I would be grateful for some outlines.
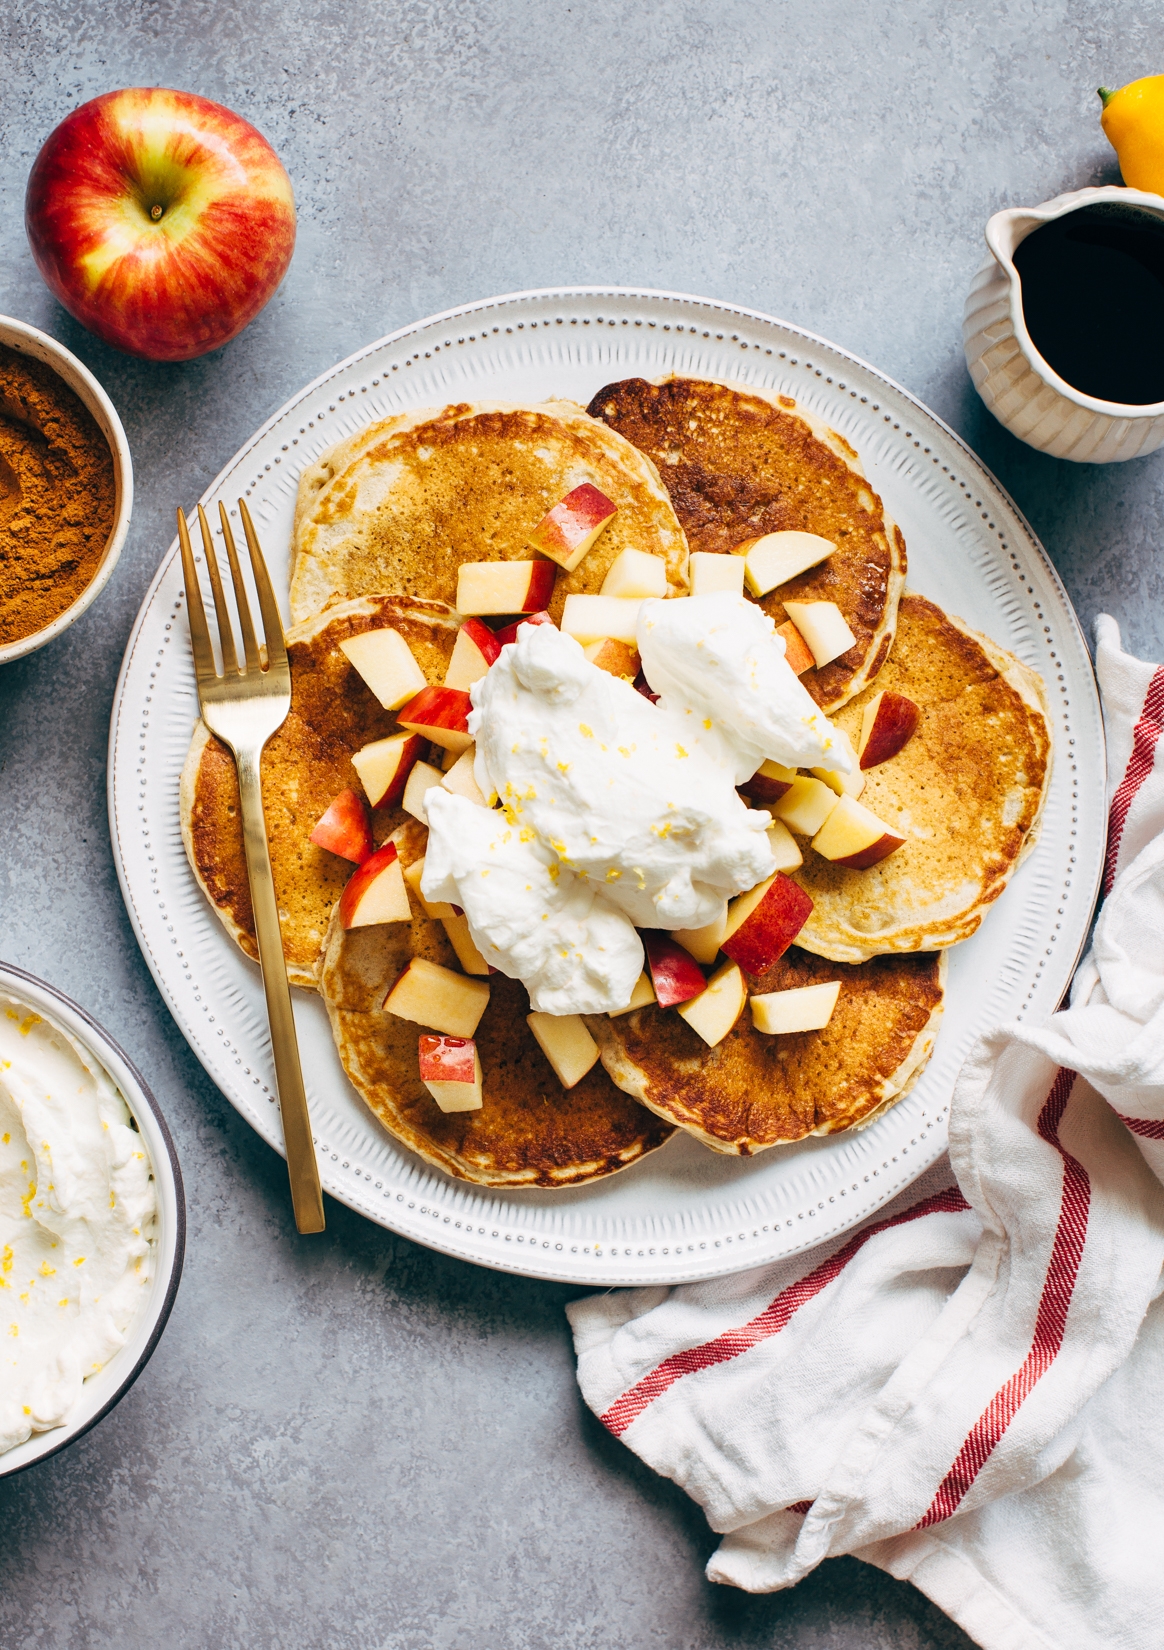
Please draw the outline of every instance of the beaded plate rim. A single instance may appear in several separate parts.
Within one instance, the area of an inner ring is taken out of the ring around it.
[[[1051,1011],[1065,990],[1086,939],[1103,864],[1102,803],[1083,818],[1078,759],[1104,773],[1102,721],[1088,650],[1071,603],[1046,553],[1013,501],[962,439],[900,385],[847,350],[760,311],[700,297],[643,288],[556,287],[493,297],[426,317],[369,344],[316,378],[267,420],[234,456],[203,495],[204,504],[242,491],[260,522],[275,509],[266,489],[287,480],[292,465],[348,434],[352,403],[378,389],[404,385],[412,368],[431,374],[454,351],[447,400],[489,395],[488,383],[472,381],[473,345],[493,348],[508,337],[537,357],[537,334],[605,337],[624,328],[657,334],[655,374],[671,370],[676,340],[723,346],[724,370],[705,375],[733,379],[732,352],[794,372],[804,401],[814,386],[844,395],[871,432],[894,437],[895,468],[927,458],[949,481],[951,508],[973,512],[1006,553],[1035,649],[1060,690],[1063,728],[1056,762],[1072,772],[1071,868],[1057,898],[1058,916],[1017,1013]],[[946,1145],[949,1094],[919,1097],[923,1082],[867,1131],[833,1137],[832,1173],[825,1153],[808,1161],[812,1195],[773,1219],[743,1218],[755,1196],[714,1232],[605,1236],[577,1242],[553,1218],[531,1219],[568,1194],[549,1193],[550,1206],[517,1188],[490,1195],[493,1216],[466,1208],[488,1190],[453,1180],[395,1147],[402,1169],[394,1184],[362,1166],[350,1144],[317,1134],[325,1190],[378,1223],[445,1253],[501,1270],[570,1283],[637,1285],[694,1281],[784,1257],[843,1233],[868,1218],[939,1158]],[[108,781],[110,823],[116,866],[131,924],[158,987],[192,1049],[234,1106],[279,1151],[282,1145],[274,1094],[266,1079],[266,1033],[236,1051],[196,985],[159,887],[158,857],[174,859],[174,835],[155,843],[148,823],[146,769],[158,716],[149,709],[174,636],[185,642],[179,575],[176,597],[162,594],[175,584],[176,540],[165,555],[143,601],[127,645],[111,717]],[[601,1226],[602,1190],[637,1173],[633,1168],[590,1188],[585,1211]],[[859,1167],[838,1174],[842,1145],[858,1149]],[[440,395],[400,401],[400,405],[428,405]],[[385,1135],[368,1113],[369,1134]]]

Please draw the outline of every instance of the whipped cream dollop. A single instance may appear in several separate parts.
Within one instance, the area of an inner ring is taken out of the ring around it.
[[[598,1012],[625,1007],[643,963],[636,927],[675,929],[701,926],[719,916],[726,900],[770,875],[775,861],[766,833],[769,815],[749,809],[738,794],[720,742],[686,719],[654,705],[625,682],[590,664],[578,643],[551,626],[525,626],[473,688],[469,730],[476,740],[476,780],[483,793],[501,800],[498,812],[434,790],[428,793],[429,838],[423,883],[424,896],[461,905],[475,939],[489,963],[527,985],[534,1006],[553,1013]]]
[[[727,591],[697,597],[644,600],[638,614],[637,641],[644,675],[663,708],[690,728],[698,727],[706,743],[710,733],[723,745],[723,760],[732,767],[736,785],[751,777],[766,759],[791,767],[823,767],[846,773],[852,768],[847,748],[786,661],[784,641],[771,618],[754,603]]]
[[[475,941],[487,962],[527,985],[533,1009],[552,1014],[599,1012],[626,1004],[643,968],[644,950],[633,924],[586,881],[563,866],[554,852],[527,830],[510,823],[504,814],[434,787],[427,795],[429,834],[422,885],[425,900],[441,900],[462,906]]]
[[[64,1029],[16,998],[0,992],[0,1453],[68,1419],[86,1381],[119,1349],[152,1280],[157,1202],[148,1155],[125,1103],[108,1074]]]

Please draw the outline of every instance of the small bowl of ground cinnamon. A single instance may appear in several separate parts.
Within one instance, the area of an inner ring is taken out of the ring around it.
[[[24,656],[55,638],[88,608],[111,576],[128,530],[133,490],[131,457],[122,423],[101,385],[80,361],[48,335],[24,323],[0,315],[0,664]]]

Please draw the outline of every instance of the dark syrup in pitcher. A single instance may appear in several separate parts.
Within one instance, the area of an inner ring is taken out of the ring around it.
[[[1127,405],[1144,405],[1164,401],[1164,222],[1153,214],[1116,203],[1103,203],[1080,208],[1038,228],[1018,245],[1013,260],[1020,278],[1024,318],[1034,346],[1055,372],[1076,390],[1096,398]]]

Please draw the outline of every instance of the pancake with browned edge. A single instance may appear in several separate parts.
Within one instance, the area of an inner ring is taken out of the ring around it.
[[[753,994],[840,980],[842,989],[828,1026],[818,1031],[770,1036],[756,1031],[746,1006],[731,1033],[712,1049],[675,1012],[652,1005],[615,1018],[587,1016],[587,1024],[599,1044],[603,1063],[621,1088],[716,1151],[744,1156],[814,1134],[829,1134],[864,1125],[908,1092],[932,1051],[943,1007],[945,972],[944,953],[882,958],[857,966],[837,965],[793,947],[762,976],[748,978]]]
[[[443,1113],[418,1078],[418,1038],[427,1028],[383,1011],[380,1006],[391,984],[414,955],[456,970],[458,964],[441,925],[426,917],[410,888],[413,920],[345,932],[335,913],[328,932],[319,981],[343,1067],[360,1096],[394,1137],[426,1160],[458,1178],[491,1186],[560,1188],[579,1185],[627,1167],[664,1142],[674,1129],[618,1090],[599,1062],[576,1086],[565,1092],[527,1027],[529,1000],[523,985],[496,972],[489,979],[491,997],[475,1036],[483,1071],[483,1106],[474,1112]],[[427,831],[411,820],[394,834],[402,864],[407,866],[423,854]]]
[[[721,552],[773,531],[797,530],[817,534],[838,546],[827,561],[770,592],[759,603],[780,625],[788,617],[782,600],[835,602],[857,639],[853,648],[821,669],[809,669],[800,680],[826,712],[842,704],[873,679],[889,652],[906,568],[906,543],[865,477],[857,455],[844,439],[788,396],[770,396],[751,387],[671,376],[654,384],[638,377],[610,384],[596,394],[587,409],[651,457],[663,479],[692,551]]]
[[[797,943],[823,956],[851,963],[886,952],[926,951],[955,944],[973,934],[1035,840],[1051,771],[1051,731],[1041,678],[1030,667],[920,596],[909,592],[901,600],[895,648],[875,683],[834,718],[856,743],[866,700],[882,689],[906,696],[922,709],[916,733],[895,757],[868,770],[859,802],[907,840],[899,850],[867,870],[850,870],[821,858],[803,841],[804,864],[791,874],[815,902]]]
[[[554,401],[529,407],[494,401],[413,410],[379,422],[331,449],[301,474],[294,529],[290,611],[297,621],[328,604],[373,590],[390,590],[455,603],[458,567],[464,562],[536,559],[527,539],[544,515],[578,485],[589,482],[615,502],[618,511],[574,573],[559,572],[549,610],[557,622],[567,593],[598,591],[613,559],[628,546],[664,558],[672,593],[685,594],[686,541],[651,459],[573,402]]]
[[[312,989],[330,912],[353,869],[351,863],[309,842],[310,834],[334,797],[345,788],[363,793],[350,759],[353,752],[397,729],[396,713],[384,710],[339,647],[340,642],[360,632],[389,626],[401,632],[429,681],[442,681],[459,622],[444,604],[390,596],[373,596],[342,604],[288,631],[286,639],[292,680],[292,706],[289,716],[267,744],[262,760],[264,807],[288,973],[293,984]],[[197,880],[228,932],[249,956],[258,959],[243,846],[236,769],[228,749],[198,722],[183,771],[180,788],[182,839]],[[397,809],[373,814],[373,834],[379,843],[406,817]]]

